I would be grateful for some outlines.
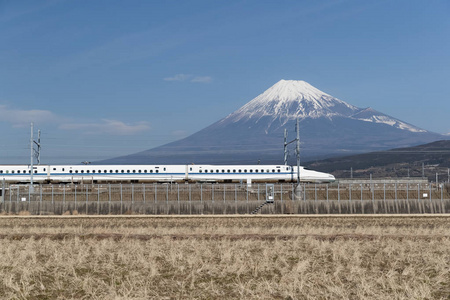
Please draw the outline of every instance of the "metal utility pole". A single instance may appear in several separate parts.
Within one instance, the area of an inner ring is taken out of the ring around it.
[[[36,146],[37,146],[37,150],[34,150],[36,159],[37,159],[37,164],[40,165],[40,155],[41,145],[40,140],[41,132],[42,131],[38,130],[38,141],[33,141]]]
[[[300,183],[300,140],[299,125],[299,121],[297,117],[296,124],[296,131],[297,135],[296,139],[293,140],[289,142],[287,142],[287,131],[285,128],[284,133],[284,162],[286,166],[287,164],[288,155],[287,146],[292,143],[296,141],[296,150],[295,150],[297,158],[297,186],[295,190],[296,190],[296,198],[301,200],[302,196],[302,191]]]
[[[297,163],[297,184],[299,187],[300,183],[300,143],[299,126],[299,122],[297,117],[296,125],[297,139],[296,137],[297,143],[296,149]]]
[[[287,147],[288,143],[287,142],[287,130],[285,127],[284,132],[284,165],[287,165],[288,156]]]
[[[34,125],[35,124],[31,123],[31,129],[30,148],[30,191],[32,194],[33,190],[33,175],[34,171],[33,167],[34,159],[34,144],[33,135]]]

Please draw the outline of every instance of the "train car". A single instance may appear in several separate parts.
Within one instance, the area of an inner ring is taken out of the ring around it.
[[[281,165],[38,165],[33,167],[33,182],[40,182],[68,183],[91,182],[204,182],[236,182],[245,181],[250,182],[254,181],[263,182],[288,182],[297,180],[296,167]],[[0,180],[12,183],[25,183],[30,182],[30,165],[0,165]],[[304,182],[331,182],[335,180],[333,175],[306,169],[301,166],[300,173],[300,180]]]

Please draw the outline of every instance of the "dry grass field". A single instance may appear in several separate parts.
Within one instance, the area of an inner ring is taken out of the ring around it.
[[[116,216],[93,217],[81,216],[42,217],[0,217],[0,299],[240,299],[450,299],[450,215],[372,216],[330,216],[240,216],[178,217]]]

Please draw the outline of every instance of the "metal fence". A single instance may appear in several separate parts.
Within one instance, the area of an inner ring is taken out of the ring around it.
[[[250,186],[243,184],[94,184],[57,185],[47,184],[36,185],[32,188],[28,185],[2,185],[2,196],[0,196],[0,211],[5,214],[19,214],[24,213],[36,215],[87,214],[91,215],[104,214],[249,214],[266,202],[257,213],[266,214],[357,214],[380,213],[450,213],[449,186],[444,184],[434,185],[427,182],[410,183],[386,182],[356,182],[325,184],[302,184],[299,190],[295,184],[288,183],[278,184],[254,184]],[[269,196],[267,186],[271,187]]]

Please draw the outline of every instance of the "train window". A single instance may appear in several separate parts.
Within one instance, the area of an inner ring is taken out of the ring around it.
[[[53,168],[54,171],[56,171],[56,168]]]
[[[227,173],[230,173],[230,170],[227,170]]]
[[[118,173],[120,171],[116,170],[115,169],[115,173]]]
[[[153,170],[150,170],[150,173],[153,173]]]
[[[134,169],[132,173],[136,173],[136,171]]]
[[[241,173],[241,169],[239,169],[238,172]]]
[[[159,170],[156,170],[156,173],[159,173]]]
[[[166,168],[164,168],[163,171],[166,171]]]
[[[255,172],[258,173],[258,169],[255,169]]]
[[[233,169],[233,173],[236,173],[236,171],[237,170]]]
[[[138,170],[138,173],[141,173],[141,170]]]
[[[37,170],[34,170],[34,173],[37,173]]]
[[[81,173],[84,173],[84,170],[81,170]]]
[[[124,173],[124,170],[121,170],[121,173]]]
[[[46,171],[46,168],[44,168],[43,171]]]
[[[281,172],[279,168],[278,170],[279,174]]]
[[[62,168],[62,171],[65,171],[65,168]]]
[[[264,173],[264,171],[265,170],[261,169],[261,173]]]
[[[250,169],[250,173],[254,172],[252,171],[254,170]]]
[[[215,171],[211,170],[210,169],[210,173],[213,173]]]
[[[0,170],[0,173],[3,173],[3,170]]]
[[[127,170],[127,173],[130,173],[130,170]]]
[[[147,170],[144,170],[144,173],[147,173]]]
[[[113,170],[110,170],[110,173],[113,173]]]
[[[78,173],[78,170],[75,170],[75,173]]]
[[[208,173],[208,170],[205,170],[205,173]]]
[[[16,172],[14,171],[10,172],[14,174]]]
[[[269,173],[270,171],[271,170],[267,169],[266,172]]]
[[[248,170],[244,169],[244,173],[247,173],[247,171]]]
[[[70,170],[69,173],[72,173],[74,171]]]
[[[222,173],[224,173],[226,171],[222,169]]]
[[[273,174],[275,171],[273,168],[272,170]]]
[[[190,171],[192,171],[192,167],[190,167]]]
[[[219,173],[219,170],[216,170],[216,173]]]
[[[92,170],[92,173],[95,173],[95,170]]]
[[[202,170],[199,170],[200,173],[202,173]]]

